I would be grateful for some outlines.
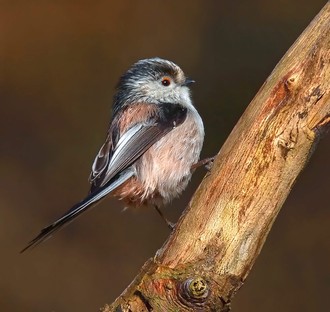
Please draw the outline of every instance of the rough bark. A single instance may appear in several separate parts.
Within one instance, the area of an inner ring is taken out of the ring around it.
[[[133,282],[113,304],[105,306],[101,311],[228,311],[232,297],[242,285],[253,265],[263,245],[269,231],[296,178],[308,160],[320,136],[330,122],[330,5],[329,1],[281,60],[250,104],[221,149],[210,172],[204,179],[168,240],[152,259],[147,262]]]

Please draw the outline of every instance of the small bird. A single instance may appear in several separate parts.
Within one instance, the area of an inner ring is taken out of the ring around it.
[[[42,242],[52,234],[90,208],[109,194],[124,201],[128,207],[145,206],[154,206],[170,226],[170,222],[163,216],[159,207],[167,203],[179,195],[186,187],[194,170],[198,165],[204,138],[204,126],[201,118],[191,101],[189,86],[194,81],[186,77],[180,67],[170,61],[159,58],[151,58],[138,61],[120,78],[114,98],[112,119],[107,134],[105,142],[100,149],[94,161],[89,179],[91,186],[89,195],[80,202],[75,205],[56,221],[42,230],[21,252]]]

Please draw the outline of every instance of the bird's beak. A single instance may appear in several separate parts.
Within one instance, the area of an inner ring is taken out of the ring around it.
[[[195,80],[188,78],[187,77],[182,85],[185,86],[187,86],[193,83],[195,83]]]

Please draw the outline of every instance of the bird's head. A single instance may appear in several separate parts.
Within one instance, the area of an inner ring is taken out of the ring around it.
[[[159,58],[151,58],[138,61],[121,77],[117,86],[117,91],[114,99],[115,109],[134,103],[154,103],[152,104],[169,103],[180,104],[184,106],[192,106],[190,98],[189,85],[194,82],[192,79],[186,78],[184,73],[180,67],[173,62]]]

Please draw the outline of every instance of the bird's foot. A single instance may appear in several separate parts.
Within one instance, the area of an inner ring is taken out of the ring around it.
[[[162,218],[164,220],[168,227],[171,231],[173,230],[176,224],[177,223],[174,223],[170,221],[165,217],[163,213],[157,205],[154,205],[155,208],[158,213]]]
[[[215,156],[213,157],[206,158],[202,160],[201,160],[196,163],[192,165],[191,169],[193,170],[199,167],[204,166],[208,172],[209,171],[213,168],[212,167],[214,162]]]

